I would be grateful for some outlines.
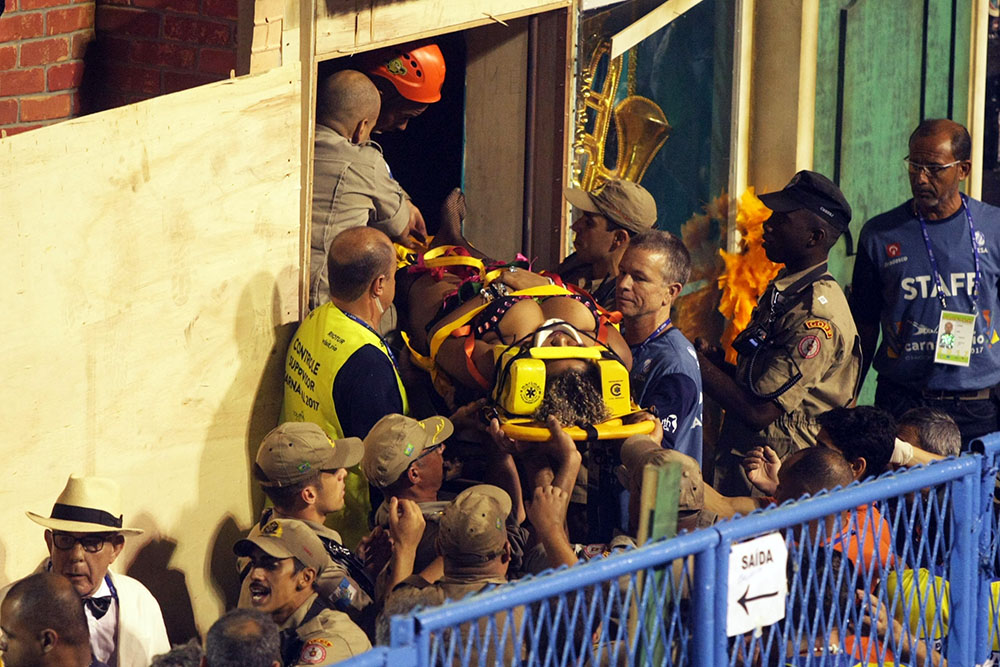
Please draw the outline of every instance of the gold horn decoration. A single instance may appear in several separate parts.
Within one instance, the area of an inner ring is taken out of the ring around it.
[[[610,60],[610,42],[603,42],[594,50],[589,67],[584,73],[577,127],[575,152],[580,157],[579,182],[582,189],[589,191],[608,179],[615,178],[640,182],[650,164],[669,136],[671,128],[661,108],[653,100],[637,95],[628,96],[616,106],[614,102],[621,75],[622,57]],[[604,150],[612,117],[614,119],[618,142],[618,150],[615,167],[610,170],[605,164]],[[607,60],[607,71],[599,91],[593,87],[594,77],[603,58]],[[592,121],[591,131],[587,131],[588,121]]]
[[[610,42],[602,42],[593,52],[589,66],[584,73],[577,130],[576,152],[583,162],[580,183],[584,190],[591,191],[598,176],[603,176],[602,180],[607,178],[608,171],[604,165],[604,152],[605,142],[613,112],[615,98],[621,74],[621,58],[610,59]],[[594,79],[602,60],[606,61],[607,69],[599,90],[594,88]],[[587,131],[588,120],[592,122],[591,132]]]
[[[614,115],[619,147],[614,175],[619,179],[640,182],[650,164],[669,136],[671,128],[662,110],[654,101],[642,96],[630,96],[625,99],[615,108]]]

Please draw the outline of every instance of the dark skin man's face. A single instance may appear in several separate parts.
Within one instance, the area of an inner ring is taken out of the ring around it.
[[[910,143],[908,159],[913,163],[929,166],[929,170],[909,167],[908,172],[911,189],[917,209],[928,219],[938,219],[952,214],[960,207],[959,187],[962,180],[967,177],[971,166],[969,161],[962,161],[957,163],[952,148],[950,132],[940,131],[934,134],[922,137],[917,137]]]

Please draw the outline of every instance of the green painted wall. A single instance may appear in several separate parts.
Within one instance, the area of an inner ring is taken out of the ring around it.
[[[910,198],[903,158],[906,154],[908,135],[922,118],[949,117],[966,124],[968,102],[972,0],[820,0],[814,156],[814,169],[836,180],[854,209],[851,231],[855,241],[866,220]],[[830,264],[832,272],[844,286],[850,281],[853,261],[843,240],[831,251]],[[873,372],[867,380],[860,402],[871,404],[874,393]]]

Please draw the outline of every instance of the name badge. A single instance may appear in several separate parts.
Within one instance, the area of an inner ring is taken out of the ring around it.
[[[968,367],[970,363],[973,341],[975,332],[974,328],[976,318],[975,314],[944,310],[940,314],[934,358],[935,363]]]

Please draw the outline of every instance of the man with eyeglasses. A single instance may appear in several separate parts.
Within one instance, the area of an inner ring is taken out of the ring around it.
[[[961,194],[960,183],[970,174],[971,138],[963,125],[943,118],[922,121],[910,137],[906,165],[913,199],[868,221],[861,232],[853,276],[851,308],[859,330],[866,365],[872,362],[878,376],[875,404],[898,417],[915,406],[940,409],[952,417],[961,429],[963,443],[997,429],[998,412],[991,390],[1000,380],[1000,339],[994,322],[1000,308],[1000,210]],[[880,329],[882,338],[876,352]]]
[[[276,519],[269,522],[254,536],[238,541],[232,549],[237,556],[249,559],[249,600],[240,603],[241,608],[251,608],[270,615],[280,630],[281,660],[283,667],[302,665],[328,665],[369,650],[372,645],[363,631],[342,612],[332,610],[315,589],[316,580],[321,576],[329,561],[325,548],[311,527],[300,521],[289,519]]]
[[[444,476],[443,454],[445,446],[444,441],[453,434],[454,427],[447,417],[435,416],[421,421],[399,414],[390,414],[379,420],[364,439],[364,454],[361,462],[366,478],[381,491],[385,499],[375,512],[375,524],[384,528],[389,527],[389,507],[391,497],[415,502],[424,516],[427,526],[417,548],[414,570],[420,572],[437,557],[435,542],[439,517],[449,502],[437,500]]]
[[[159,604],[144,585],[131,577],[109,571],[109,567],[121,553],[126,536],[143,534],[141,529],[123,527],[119,485],[112,479],[71,475],[64,489],[57,499],[48,518],[28,511],[30,519],[46,528],[45,539],[50,556],[40,569],[65,576],[83,601],[90,634],[90,645],[95,659],[112,667],[146,667],[154,656],[169,651],[170,647]],[[3,598],[11,588],[7,587],[0,594]]]

